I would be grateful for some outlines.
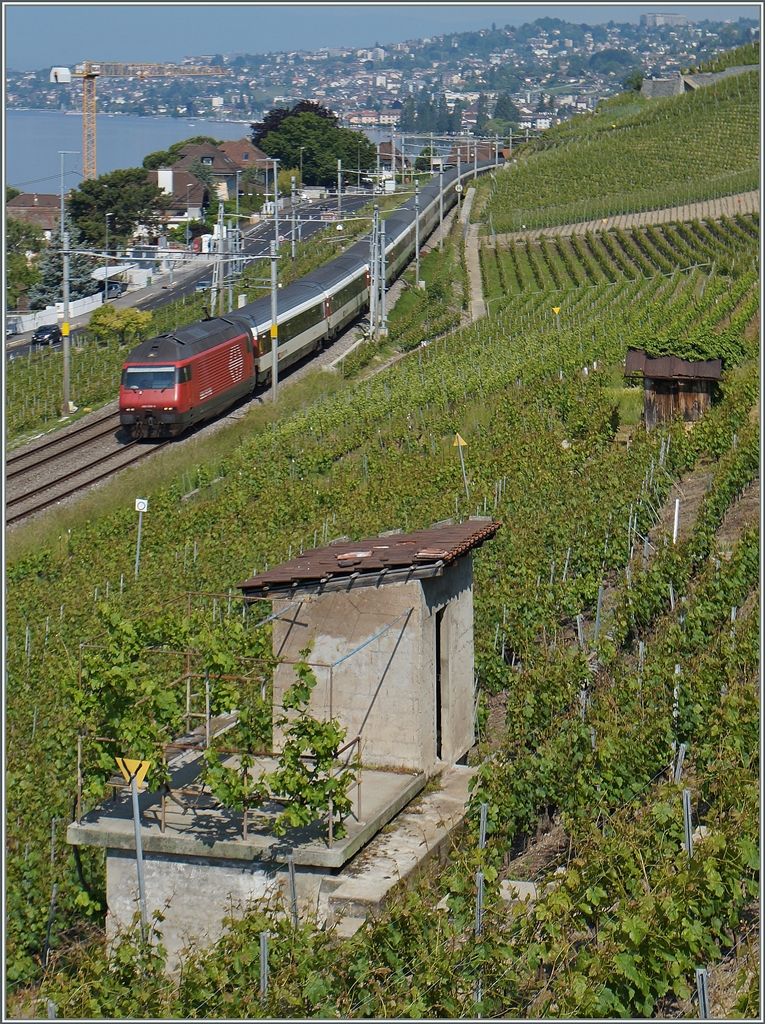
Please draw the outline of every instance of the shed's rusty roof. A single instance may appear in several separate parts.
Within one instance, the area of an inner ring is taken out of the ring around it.
[[[354,541],[345,541],[310,550],[297,557],[237,585],[249,598],[268,597],[279,593],[294,592],[297,588],[323,586],[334,583],[352,583],[360,577],[382,577],[381,582],[391,573],[393,579],[403,579],[410,572],[413,577],[436,574],[442,568],[494,536],[502,524],[485,518],[417,531],[409,534],[395,534]]]
[[[629,376],[633,374],[641,373],[650,378],[671,379],[704,379],[721,380],[721,360],[688,361],[672,355],[654,358],[649,357],[644,350],[627,349],[625,375]]]

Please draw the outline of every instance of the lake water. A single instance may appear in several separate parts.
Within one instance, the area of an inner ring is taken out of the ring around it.
[[[60,193],[60,150],[80,151],[65,157],[66,187],[76,187],[82,180],[82,115],[55,111],[9,109],[6,113],[5,125],[6,183],[26,192]],[[235,140],[248,136],[250,122],[230,122],[214,120],[98,114],[97,119],[97,174],[124,168],[139,167],[147,153],[167,148],[170,144],[198,135],[205,135],[224,140]],[[390,142],[390,130],[370,128],[364,131],[373,143]],[[420,146],[427,143],[427,137],[420,137],[416,146],[413,138],[407,137],[406,155],[419,152]],[[401,139],[397,132],[395,145],[400,149]]]
[[[80,151],[77,155],[66,155],[66,187],[75,187],[82,179],[82,115],[40,110],[6,110],[5,127],[6,183],[28,192],[56,193],[60,191],[60,150]],[[139,167],[147,153],[166,148],[171,144],[197,135],[205,135],[224,140],[236,140],[249,135],[249,123],[158,117],[97,114],[97,172],[101,174],[122,168]]]

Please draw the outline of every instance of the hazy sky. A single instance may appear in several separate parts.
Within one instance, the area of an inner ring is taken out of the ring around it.
[[[183,3],[165,4],[139,2],[135,3],[19,3],[4,4],[6,68],[17,70],[35,70],[54,65],[71,65],[81,60],[177,62],[187,55],[241,52],[261,53],[291,49],[316,49],[323,46],[370,46],[449,32],[523,23],[545,15],[578,23],[637,22],[641,13],[652,11],[683,13],[691,20],[758,18],[759,4],[629,4],[611,3],[581,4],[365,3],[262,4],[258,3]]]

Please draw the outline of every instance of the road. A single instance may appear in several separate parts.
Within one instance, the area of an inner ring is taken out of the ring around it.
[[[194,294],[198,281],[211,279],[214,259],[202,254],[191,264],[174,272],[172,287],[167,274],[163,274],[149,287],[128,293],[110,302],[116,308],[135,308],[145,311],[152,311],[180,298]],[[296,217],[302,225],[299,236],[305,239],[327,226],[327,221],[321,219],[323,214],[337,211],[337,196],[332,196],[326,199],[313,202],[302,202],[296,206]],[[255,225],[244,231],[244,252],[246,256],[268,256],[274,229],[273,219]],[[32,347],[32,331],[12,336],[6,341],[6,357],[15,359],[27,355]],[[342,214],[354,213],[373,198],[371,192],[362,195],[344,194],[342,198]],[[279,222],[279,232],[287,239],[282,245],[282,251],[289,251],[291,228],[290,212],[282,212]],[[76,340],[77,330],[85,327],[90,317],[89,313],[71,319],[72,335]],[[53,345],[54,351],[60,349],[61,345]]]

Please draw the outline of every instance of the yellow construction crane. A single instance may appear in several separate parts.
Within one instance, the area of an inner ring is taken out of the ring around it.
[[[126,77],[130,78],[208,76],[227,76],[233,74],[230,70],[217,66],[196,66],[164,64],[95,62],[87,61],[76,65],[73,72],[67,67],[53,67],[50,74],[50,81],[68,85],[75,77],[83,80],[83,179],[92,179],[96,177],[96,78],[101,77]]]

